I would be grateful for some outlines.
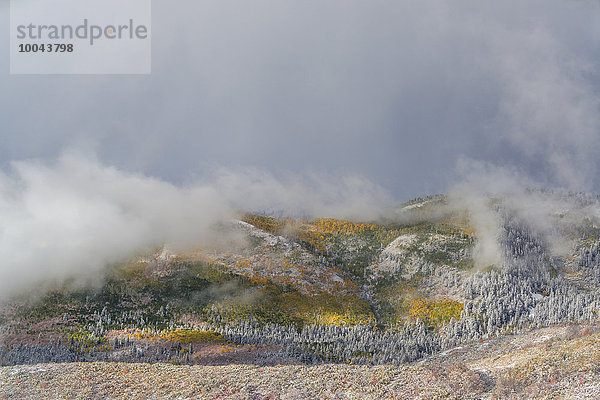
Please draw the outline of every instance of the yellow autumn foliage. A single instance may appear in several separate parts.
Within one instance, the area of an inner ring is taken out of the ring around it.
[[[315,219],[311,224],[323,232],[334,235],[337,234],[341,234],[350,235],[378,229],[378,226],[374,224],[358,223],[354,223],[349,221],[330,218],[323,218],[319,219]]]
[[[413,298],[409,301],[408,316],[411,319],[420,319],[430,326],[441,326],[452,318],[459,319],[461,315],[464,305],[462,303],[449,299],[433,300],[422,298]]]
[[[213,331],[204,331],[184,329],[179,329],[175,330],[164,330],[159,332],[139,331],[130,335],[130,337],[140,339],[147,339],[153,341],[170,341],[185,344],[197,342],[223,342],[225,340],[221,334]]]

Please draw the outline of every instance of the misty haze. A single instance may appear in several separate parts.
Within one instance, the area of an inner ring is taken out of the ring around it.
[[[600,398],[600,67],[600,4],[592,1],[544,0],[491,2],[411,1],[180,1],[148,0],[153,14],[144,39],[151,40],[151,74],[15,74],[7,62],[0,65],[0,371],[0,399],[41,398],[422,399]],[[28,54],[33,63],[83,54],[79,43],[56,37],[52,46],[72,44],[73,52]],[[56,9],[30,25],[47,26],[79,16],[75,10]],[[15,14],[8,2],[2,2],[0,25],[8,32]],[[110,14],[133,23],[134,0]],[[0,38],[7,58],[13,37]],[[142,58],[138,53],[121,51],[119,57]],[[41,46],[36,37],[16,37]],[[99,13],[88,21],[103,23]],[[110,46],[99,37],[96,47]]]

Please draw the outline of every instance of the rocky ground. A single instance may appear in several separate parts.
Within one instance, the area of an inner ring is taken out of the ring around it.
[[[219,366],[123,363],[92,363],[44,364],[0,368],[0,399],[45,399],[100,398],[104,399],[131,398],[150,399],[155,398],[178,399],[198,398],[203,399],[478,399],[595,399],[600,398],[600,335],[596,326],[573,326],[565,325],[540,330],[524,334],[504,337],[453,349],[433,358],[398,367],[327,364],[314,366],[298,365],[276,366],[262,366],[238,364]]]

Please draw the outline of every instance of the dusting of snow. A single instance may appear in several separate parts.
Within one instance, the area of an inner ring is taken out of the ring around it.
[[[414,209],[416,208],[420,208],[427,204],[431,202],[433,200],[425,200],[425,201],[418,203],[413,204],[403,207],[404,210]]]
[[[416,240],[417,236],[416,234],[406,234],[400,236],[390,243],[383,251],[385,253],[399,254],[402,252],[402,248],[410,245]]]
[[[547,335],[544,335],[533,339],[532,342],[533,343],[540,343],[545,342],[551,339],[551,336]]]
[[[279,235],[275,235],[264,231],[246,222],[242,221],[236,221],[239,226],[245,231],[252,236],[262,239],[266,244],[266,245],[271,247],[282,246],[287,249],[300,248],[301,246],[288,239],[284,237]]]
[[[375,273],[383,272],[389,272],[394,273],[401,270],[406,258],[406,248],[412,244],[418,236],[414,234],[404,234],[406,235],[401,235],[391,242],[380,254],[378,263],[370,267]]]
[[[535,300],[540,300],[544,298],[544,296],[538,293],[534,293],[533,296]]]

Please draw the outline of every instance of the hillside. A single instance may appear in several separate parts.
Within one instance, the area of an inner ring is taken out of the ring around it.
[[[114,398],[117,393],[126,398],[208,398],[245,399],[265,398],[286,399],[329,399],[344,398],[377,399],[385,398],[402,399],[489,399],[508,398],[531,399],[565,398],[596,399],[600,394],[598,363],[600,359],[600,327],[587,325],[581,329],[572,326],[547,328],[527,334],[511,335],[455,348],[422,362],[392,366],[374,366],[339,364],[268,366],[236,364],[213,366],[134,363],[89,363],[43,364],[28,366],[0,367],[0,396],[7,398]]]
[[[375,221],[350,221],[327,218],[314,219],[282,218],[244,213],[236,220],[219,227],[223,239],[218,246],[199,243],[196,249],[175,253],[164,247],[129,262],[109,267],[99,285],[66,284],[35,298],[22,296],[5,303],[0,311],[0,364],[5,366],[54,362],[128,362],[213,365],[307,365],[327,363],[400,366],[414,362],[439,363],[451,349],[472,349],[461,363],[464,374],[476,371],[481,381],[480,393],[496,390],[501,374],[491,371],[489,356],[514,357],[517,347],[508,347],[486,355],[485,345],[506,338],[533,336],[529,341],[533,349],[544,345],[542,330],[595,325],[600,306],[600,225],[596,211],[600,204],[597,196],[558,192],[533,192],[518,200],[491,197],[484,200],[486,221],[493,221],[497,229],[487,231],[473,208],[457,206],[456,200],[442,195],[411,201]],[[501,262],[482,266],[481,255],[490,249],[490,236]],[[564,348],[576,345],[561,332]],[[584,336],[596,341],[592,328]],[[531,207],[523,207],[523,200],[531,201]]]

